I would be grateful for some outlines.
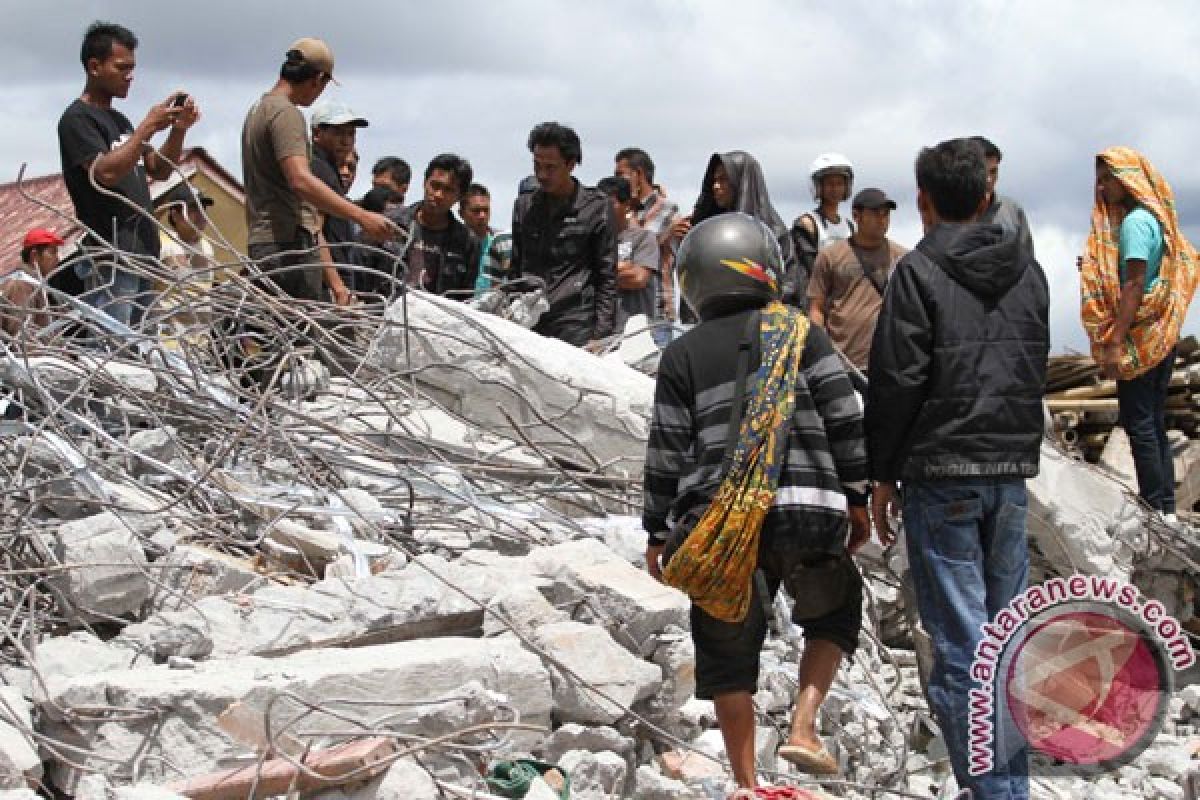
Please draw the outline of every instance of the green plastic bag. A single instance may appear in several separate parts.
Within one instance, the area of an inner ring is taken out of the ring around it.
[[[570,777],[567,771],[555,765],[530,759],[518,759],[510,761],[501,761],[493,764],[486,779],[489,789],[500,796],[517,800],[525,797],[535,779],[554,769],[562,776],[563,786],[559,793],[560,800],[570,800]]]

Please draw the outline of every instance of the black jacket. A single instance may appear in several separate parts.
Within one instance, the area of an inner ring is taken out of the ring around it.
[[[549,196],[541,190],[519,195],[514,204],[512,234],[512,278],[535,276],[544,280],[550,308],[541,318],[534,330],[543,335],[561,339],[577,346],[610,335],[614,330],[617,298],[616,283],[617,246],[610,202],[605,194],[575,182],[575,193],[565,205],[552,210]]]
[[[402,263],[407,275],[408,284],[439,295],[453,292],[453,298],[463,301],[471,299],[478,274],[481,243],[452,211],[449,215],[448,227],[442,231],[432,231],[425,228],[417,221],[416,215],[423,201],[417,201],[390,214],[389,218],[411,234],[412,238],[404,252]]]
[[[914,249],[900,260],[888,284],[872,343],[865,425],[872,480],[926,480],[973,477],[1035,477],[1044,425],[1042,403],[1049,346],[1047,280],[1018,232],[1005,231],[998,225],[972,224],[940,225],[931,230]]]

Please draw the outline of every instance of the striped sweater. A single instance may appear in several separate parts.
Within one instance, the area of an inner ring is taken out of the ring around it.
[[[666,348],[659,366],[653,415],[645,462],[643,525],[652,544],[662,544],[673,529],[690,529],[707,508],[723,477],[723,462],[737,368],[738,348],[749,315],[759,313],[752,309],[705,321]],[[823,543],[839,536],[844,524],[848,495],[856,506],[865,503],[867,468],[861,406],[825,332],[814,325],[809,332],[796,385],[796,403],[786,461],[773,505],[764,525],[764,533],[807,536]],[[759,357],[757,343],[751,353],[747,392],[751,389]]]

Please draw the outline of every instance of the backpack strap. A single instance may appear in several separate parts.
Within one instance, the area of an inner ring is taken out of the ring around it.
[[[745,393],[751,358],[757,342],[761,319],[761,312],[753,311],[748,318],[738,345],[738,358],[730,416],[726,439],[726,445],[723,460],[723,471],[727,473],[730,468],[740,433],[740,427],[745,406]]]

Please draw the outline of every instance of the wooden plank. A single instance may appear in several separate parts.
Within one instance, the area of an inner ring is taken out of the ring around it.
[[[1098,398],[1116,397],[1117,388],[1115,380],[1106,380],[1087,386],[1081,386],[1057,392],[1047,396],[1047,399]]]
[[[294,791],[304,792],[366,781],[383,773],[391,764],[389,757],[397,751],[395,740],[385,737],[370,737],[308,754],[302,762],[314,775],[303,771],[284,758],[269,759],[261,763],[195,777],[167,786],[170,790],[195,800],[254,800],[287,794]]]
[[[1116,398],[1047,398],[1046,403],[1052,413],[1071,411],[1078,412],[1118,412],[1118,402]]]

